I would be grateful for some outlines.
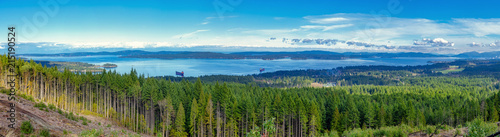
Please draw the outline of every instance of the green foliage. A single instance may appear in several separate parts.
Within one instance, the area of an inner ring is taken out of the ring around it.
[[[253,129],[248,132],[247,131],[246,137],[261,137],[260,130],[261,129],[257,126],[256,125]]]
[[[456,129],[455,132],[455,136],[461,136],[462,134],[462,133],[460,129]]]
[[[208,136],[216,134],[217,128],[224,129],[225,136],[244,136],[246,131],[262,127],[261,133],[276,136],[298,135],[303,136],[335,136],[334,134],[349,136],[404,136],[417,131],[426,131],[436,133],[443,129],[461,125],[480,117],[489,122],[498,121],[498,112],[500,104],[499,83],[500,73],[500,61],[458,61],[451,63],[438,63],[434,65],[416,66],[354,66],[323,70],[309,70],[283,71],[244,76],[203,76],[199,78],[163,77],[149,78],[132,70],[130,74],[121,74],[111,70],[96,74],[90,73],[73,73],[66,69],[63,73],[54,68],[48,68],[36,63],[28,63],[20,60],[16,63],[21,64],[20,73],[24,79],[36,85],[21,85],[31,91],[19,91],[34,95],[40,95],[37,83],[50,83],[47,88],[54,89],[56,85],[63,87],[62,90],[49,90],[47,94],[52,95],[64,94],[63,102],[44,102],[55,104],[47,106],[42,102],[36,103],[35,107],[47,111],[56,107],[65,108],[68,113],[57,110],[67,118],[76,121],[82,120],[82,124],[91,122],[82,117],[76,116],[71,112],[79,112],[83,114],[101,116],[114,121],[120,125],[140,133],[157,134],[165,129],[169,136]],[[458,66],[465,70],[453,74],[453,76],[432,72],[433,69],[446,68],[451,65]],[[306,86],[312,82],[332,83],[333,87],[323,88],[313,88]],[[54,99],[50,96],[43,96],[42,101]],[[2,56],[1,60],[6,63],[6,57]],[[294,133],[288,134],[290,127]],[[471,126],[482,127],[471,123]]]
[[[265,134],[264,132],[264,134],[270,135],[274,135],[273,134],[276,128],[275,127],[275,123],[274,125],[275,118],[272,118],[264,122],[263,126]]]
[[[352,137],[357,137],[362,136],[362,137],[366,136],[381,137],[407,137],[409,133],[411,133],[419,131],[421,129],[411,127],[406,125],[401,125],[397,126],[393,126],[385,127],[378,129],[362,129],[358,128],[345,132],[344,132],[343,136]]]
[[[50,130],[48,129],[44,129],[40,131],[39,136],[40,137],[49,137],[50,135]]]
[[[21,126],[20,129],[21,129],[21,133],[28,134],[29,134],[33,133],[34,129],[30,122],[28,121],[24,121]]]
[[[80,134],[79,136],[84,137],[100,137],[104,135],[104,133],[102,129],[96,130],[97,129],[92,129],[90,130],[83,130]]]
[[[7,94],[11,93],[10,92],[10,90],[8,89],[2,88],[1,90],[0,88],[0,93]]]
[[[82,123],[82,125],[87,125],[87,121],[84,120]]]
[[[329,132],[326,132],[319,137],[339,137],[338,133],[335,131],[333,130]]]
[[[40,103],[37,103],[33,106],[40,109],[40,110],[44,110],[42,109],[47,108],[46,104],[42,102],[38,102]]]
[[[496,123],[487,123],[482,120],[482,118],[477,118],[472,121],[468,123],[467,122],[468,129],[468,133],[467,133],[469,137],[482,137],[490,135],[494,133],[495,133],[498,128],[496,124],[495,126]]]
[[[88,121],[88,119],[84,118],[86,117],[80,116],[79,119],[83,121]]]
[[[79,118],[73,114],[73,112],[68,113],[64,112],[62,112],[65,117],[69,119],[74,121],[78,121]]]
[[[35,101],[33,97],[25,94],[16,94],[20,97],[23,98],[32,102],[36,102]]]
[[[118,137],[118,131],[111,131],[110,133],[112,137]]]
[[[48,107],[50,110],[54,110],[55,112],[56,108],[53,104],[49,104]]]

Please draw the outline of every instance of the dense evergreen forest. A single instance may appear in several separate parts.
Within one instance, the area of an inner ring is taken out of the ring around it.
[[[180,78],[166,77],[148,78],[134,70],[127,74],[105,71],[101,73],[74,73],[66,69],[61,73],[56,67],[47,68],[32,61],[16,60],[16,71],[18,75],[16,85],[18,89],[17,94],[34,98],[34,100],[47,103],[69,112],[99,116],[111,119],[118,124],[134,131],[160,136],[191,137],[213,136],[222,137],[266,135],[280,137],[299,136],[358,136],[368,136],[402,136],[428,128],[459,127],[471,125],[471,121],[488,122],[499,122],[500,99],[498,79],[494,74],[500,71],[486,69],[496,65],[494,61],[486,63],[483,67],[476,61],[473,66],[469,61],[450,63],[467,69],[459,73],[445,75],[440,73],[434,73],[433,70],[450,64],[446,63],[426,66],[404,67],[348,67],[329,70],[323,70],[316,75],[294,75],[266,74],[251,76],[212,76],[213,80],[204,80],[200,78],[188,80]],[[339,83],[348,83],[326,88],[314,88],[293,84],[285,85],[281,88],[261,86],[254,79],[278,79],[285,81],[295,81],[299,83],[322,82],[335,81]],[[1,84],[7,88],[7,71],[8,59],[4,54],[1,58]],[[471,71],[475,66],[483,72]],[[359,80],[359,83],[345,82]],[[290,76],[287,80],[283,80],[284,76]],[[383,79],[388,83],[379,83]],[[497,129],[493,127],[488,133]],[[310,73],[317,73],[311,69]]]

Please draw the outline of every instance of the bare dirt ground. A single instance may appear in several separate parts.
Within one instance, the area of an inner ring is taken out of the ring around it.
[[[98,129],[102,129],[106,137],[107,136],[112,136],[111,132],[116,132],[118,136],[138,135],[132,131],[122,127],[114,125],[114,122],[104,119],[106,118],[79,114],[92,122],[87,125],[83,125],[81,120],[75,121],[69,119],[53,110],[49,110],[49,112],[43,111],[35,107],[34,108],[35,103],[24,99],[19,97],[15,98],[18,100],[15,102],[16,120],[14,129],[7,127],[10,123],[7,119],[10,113],[6,111],[11,109],[10,105],[11,101],[8,101],[8,95],[2,94],[0,92],[0,136],[9,136],[14,137],[21,136],[20,127],[23,121],[30,121],[35,130],[34,131],[33,135],[38,135],[39,131],[43,129],[49,129],[51,136],[57,137],[68,136],[77,136],[84,130]],[[144,134],[139,135],[142,136],[149,136]],[[108,123],[112,127],[107,127]],[[68,134],[63,134],[65,130]],[[97,125],[100,121],[101,125]]]
[[[315,83],[311,83],[311,87],[319,88],[323,87],[323,84],[314,82]]]
[[[467,132],[467,128],[460,128],[458,129],[444,130],[440,130],[439,134],[428,134],[424,132],[418,132],[410,134],[409,133],[409,137],[441,137],[463,137],[465,136]],[[460,130],[460,134],[456,135],[457,131],[455,130]]]

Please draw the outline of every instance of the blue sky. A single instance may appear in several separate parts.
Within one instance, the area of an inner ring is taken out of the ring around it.
[[[49,47],[82,49],[95,48],[109,48],[164,49],[168,47],[177,48],[181,47],[194,48],[200,46],[212,46],[214,51],[230,48],[235,49],[243,46],[247,50],[286,50],[290,48],[300,50],[317,49],[335,51],[355,51],[400,52],[415,51],[437,53],[457,53],[471,51],[490,51],[500,49],[500,15],[498,11],[499,1],[400,0],[355,1],[339,0],[210,0],[203,1],[187,0],[180,1],[166,0],[148,0],[138,1],[116,0],[26,0],[19,1],[1,0],[0,7],[1,26],[16,25],[20,46],[24,44],[33,48],[45,48]],[[5,28],[0,33],[7,34]]]

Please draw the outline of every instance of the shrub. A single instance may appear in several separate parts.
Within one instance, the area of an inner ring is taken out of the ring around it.
[[[10,92],[10,90],[8,89],[2,89],[1,88],[0,93],[7,94],[11,93]]]
[[[87,121],[84,120],[82,123],[82,125],[87,125]]]
[[[48,108],[52,110],[56,110],[56,109],[55,105],[51,104],[50,105],[49,103]]]
[[[113,137],[118,136],[118,132],[116,131],[111,131],[111,133],[110,133]]]
[[[24,121],[21,126],[20,129],[21,127],[21,132],[25,134],[29,134],[33,133],[33,127],[29,121]]]
[[[93,129],[91,130],[85,130],[80,133],[80,136],[87,137],[96,137],[103,136],[104,134],[102,129],[96,130],[97,129]]]
[[[495,123],[486,123],[481,119],[483,118],[477,118],[467,124],[469,129],[468,130],[468,136],[471,137],[482,137],[487,136],[494,133],[496,129],[496,127]]]
[[[386,131],[384,130],[378,130],[374,132],[374,136],[377,137],[381,137],[386,136]]]
[[[40,137],[49,137],[50,135],[49,131],[50,133],[49,129],[45,129],[41,130],[41,132],[39,134]]]
[[[71,112],[68,114],[65,113],[66,118],[67,118],[74,121],[78,121],[78,117],[77,117],[72,113],[74,112]]]
[[[39,108],[40,110],[44,110],[42,109],[47,107],[44,103],[40,102],[38,103],[37,103],[33,106]]]
[[[460,129],[458,127],[455,132],[455,136],[460,136],[462,134]]]
[[[18,94],[18,96],[25,99],[30,101],[35,102],[34,98],[31,96],[23,94]]]

